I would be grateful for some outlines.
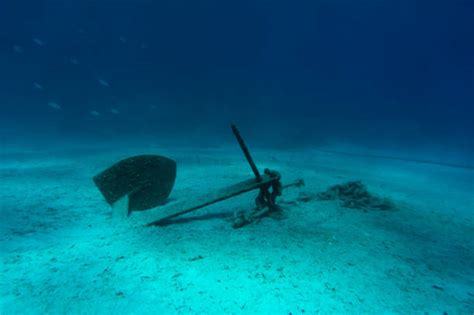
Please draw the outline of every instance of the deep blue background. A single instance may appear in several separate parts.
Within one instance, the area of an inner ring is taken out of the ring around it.
[[[270,141],[276,145],[319,144],[335,140],[374,145],[390,144],[409,148],[427,144],[446,145],[454,150],[474,147],[474,0],[419,1],[414,0],[380,1],[319,0],[303,1],[239,0],[234,1],[134,0],[0,0],[0,81],[1,130],[4,136],[42,134],[74,139],[112,138],[142,136],[218,141],[228,137],[228,123],[235,122],[257,141]],[[57,112],[46,105],[52,100],[64,108]],[[24,54],[13,52],[13,45],[23,46]],[[98,84],[100,77],[110,83],[110,89]],[[44,92],[33,88],[33,81],[43,84]],[[35,37],[45,41],[43,47],[33,43]],[[69,58],[78,58],[80,65],[72,65]],[[110,114],[110,108],[118,108],[120,115]],[[100,112],[99,118],[90,115],[91,109]]]

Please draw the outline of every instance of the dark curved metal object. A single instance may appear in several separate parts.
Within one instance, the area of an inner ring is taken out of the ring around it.
[[[128,211],[138,211],[147,210],[164,204],[170,194],[175,182],[177,166],[175,161],[166,157],[158,155],[140,155],[127,158],[120,161],[93,177],[94,182],[103,195],[107,202],[112,206],[119,200],[128,194],[129,200]]]

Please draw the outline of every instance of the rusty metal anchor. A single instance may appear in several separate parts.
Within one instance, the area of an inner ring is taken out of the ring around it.
[[[117,163],[94,177],[94,181],[106,199],[113,206],[113,217],[121,219],[128,217],[137,224],[148,225],[163,225],[170,219],[185,214],[250,191],[258,189],[259,193],[255,200],[256,206],[256,211],[244,216],[235,219],[233,226],[237,228],[252,222],[256,219],[279,210],[276,201],[277,197],[281,196],[283,189],[292,186],[300,187],[304,185],[303,180],[299,180],[285,186],[281,185],[281,175],[276,171],[265,169],[261,175],[250,153],[236,126],[232,125],[232,130],[256,178],[254,178],[186,200],[172,202],[162,205],[164,200],[169,194],[173,185],[176,172],[176,165],[167,158],[159,156],[140,156],[128,158]],[[150,177],[149,173],[160,174],[160,176]],[[141,205],[133,208],[130,205]],[[134,180],[130,181],[131,173]],[[162,181],[163,189],[159,186]],[[150,209],[146,209],[145,205],[147,205]]]

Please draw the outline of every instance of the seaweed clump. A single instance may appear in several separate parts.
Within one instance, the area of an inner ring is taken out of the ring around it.
[[[373,210],[391,210],[395,209],[393,202],[386,198],[382,198],[372,195],[361,181],[352,181],[346,183],[332,186],[326,191],[317,194],[317,199],[321,201],[328,200],[341,200],[343,207],[354,209],[358,209],[366,211]]]

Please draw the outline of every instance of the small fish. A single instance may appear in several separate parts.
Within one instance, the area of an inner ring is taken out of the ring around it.
[[[127,38],[122,36],[118,39],[123,43],[126,43],[127,42]]]
[[[36,89],[41,90],[41,91],[44,90],[43,86],[36,82],[34,82],[33,85]]]
[[[110,111],[112,113],[116,115],[120,113],[117,109],[112,108]]]
[[[14,45],[13,47],[13,51],[16,53],[24,53],[24,49],[23,47],[18,45]]]
[[[34,38],[33,40],[35,44],[37,44],[39,46],[43,46],[44,44],[44,43],[41,39],[37,38]]]
[[[107,87],[110,87],[109,83],[106,81],[102,79],[99,79],[98,81],[100,85]]]
[[[92,110],[91,112],[90,110],[90,114],[93,116],[97,116],[95,117],[100,116],[100,113],[98,111],[94,110]]]
[[[50,102],[49,101],[48,106],[56,110],[60,110],[63,108],[60,105],[54,102]]]
[[[80,64],[79,63],[78,59],[74,58],[70,58],[69,60],[72,64],[76,65]]]

